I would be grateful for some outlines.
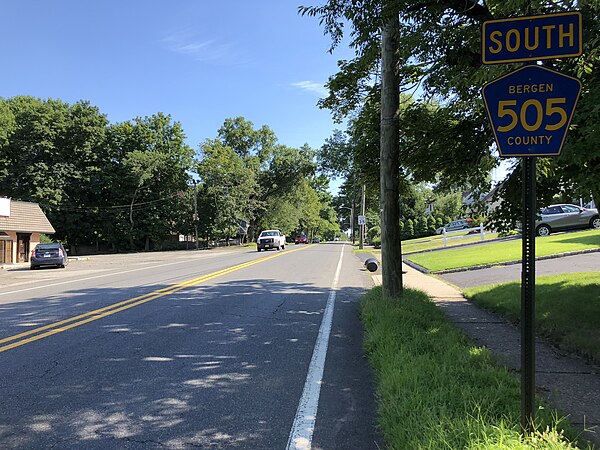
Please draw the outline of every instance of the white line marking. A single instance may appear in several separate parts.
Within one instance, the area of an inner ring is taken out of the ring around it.
[[[329,338],[331,330],[338,281],[341,270],[345,244],[343,244],[342,249],[329,295],[310,363],[303,391],[292,426],[287,445],[286,450],[311,450],[312,440],[317,413],[318,403],[324,370]]]
[[[52,284],[47,284],[6,292],[0,292],[0,296],[8,295],[33,290],[45,289],[56,286],[81,282],[105,277],[115,275],[119,275],[144,270],[148,270],[173,265],[186,263],[189,264],[191,260],[184,260],[147,267],[143,267],[129,270],[114,272],[110,272],[105,274],[88,277],[69,280]],[[203,258],[220,256],[221,255],[234,253],[232,252],[223,252],[219,254],[202,255]],[[35,282],[37,280],[31,280],[31,282]],[[30,281],[27,281],[28,284]]]

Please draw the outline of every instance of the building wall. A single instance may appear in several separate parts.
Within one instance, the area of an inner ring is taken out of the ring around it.
[[[8,250],[6,246],[7,246],[6,241],[10,241],[12,244],[12,250],[9,255],[5,255],[7,256],[5,263],[9,264],[12,263],[16,263],[18,260],[18,251],[19,251],[17,239],[17,233],[8,231],[4,232],[9,236],[9,240],[5,240],[4,249],[5,251]],[[35,232],[30,234],[29,244],[29,248],[26,254],[25,262],[29,262],[31,250],[33,250],[36,245],[40,243],[40,233]],[[1,257],[0,261],[2,261]]]

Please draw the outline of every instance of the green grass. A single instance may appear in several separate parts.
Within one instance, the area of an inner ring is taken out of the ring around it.
[[[403,254],[409,254],[426,250],[440,249],[443,248],[443,235],[435,235],[426,237],[408,240],[403,240],[401,243]],[[457,239],[447,239],[447,247],[451,247],[476,242],[481,242],[480,234],[474,234],[468,237],[464,237]],[[485,242],[497,239],[498,235],[497,233],[485,234]],[[376,253],[380,253],[381,249],[369,249],[370,252]],[[467,233],[453,235],[453,237],[467,236]],[[359,249],[357,252],[361,252]]]
[[[439,249],[443,248],[443,235],[441,240],[438,236],[436,239],[422,240],[411,240],[402,242],[402,250],[403,254],[408,254],[426,250]],[[479,234],[475,235],[472,235],[468,237],[464,237],[459,239],[447,239],[447,247],[452,247],[454,246],[477,242],[481,242],[481,238]],[[485,240],[484,242],[493,240],[497,238],[497,233],[485,235]]]
[[[575,351],[600,363],[600,272],[588,272],[537,277],[536,282],[536,333],[546,337],[563,348]],[[464,295],[468,298],[495,312],[500,313],[515,322],[520,320],[520,282],[513,282],[466,289]]]
[[[575,433],[563,419],[549,409],[540,407],[536,415],[536,429],[543,430],[526,439],[520,436],[520,390],[517,378],[496,363],[494,358],[486,349],[476,346],[445,319],[442,313],[423,292],[406,289],[402,300],[382,299],[380,287],[367,292],[361,304],[361,315],[365,329],[365,349],[377,379],[378,420],[388,448],[397,450],[414,449],[568,449],[591,447],[577,447]]]
[[[513,240],[485,245],[474,246],[428,253],[412,255],[407,259],[428,269],[433,272],[443,270],[504,262],[521,259],[521,240]],[[536,256],[545,256],[574,251],[593,249],[600,247],[600,230],[587,230],[579,232],[560,234],[555,234],[545,237],[536,237]]]

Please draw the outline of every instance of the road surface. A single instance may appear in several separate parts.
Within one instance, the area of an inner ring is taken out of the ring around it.
[[[252,250],[210,252],[194,251],[94,257],[71,263],[66,269],[18,270],[0,272],[0,448],[108,449],[189,448],[275,449],[298,448],[378,448],[383,446],[375,432],[376,415],[371,374],[361,350],[362,329],[356,313],[358,299],[371,282],[349,247],[339,243],[289,247],[284,251],[257,252]]]

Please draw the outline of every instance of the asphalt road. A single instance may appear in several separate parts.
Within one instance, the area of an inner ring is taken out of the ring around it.
[[[375,406],[371,373],[362,352],[361,326],[356,313],[359,297],[371,282],[347,245],[333,244],[290,246],[284,251],[259,252],[247,250],[211,252],[194,251],[96,257],[71,263],[66,269],[0,271],[0,448],[106,449],[195,448],[285,449],[312,445],[312,449],[382,448],[375,430]]]
[[[521,265],[519,264],[504,266],[496,266],[491,268],[450,273],[439,276],[441,278],[460,288],[465,288],[512,281],[519,281],[521,278]],[[600,269],[600,253],[589,253],[558,258],[536,261],[536,276],[550,275],[563,273],[586,272],[596,271]]]

